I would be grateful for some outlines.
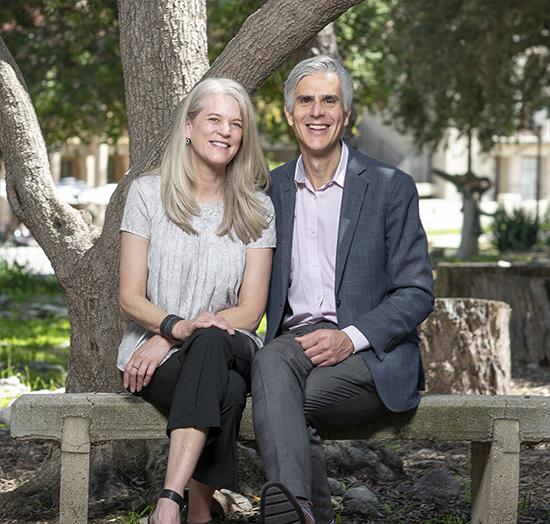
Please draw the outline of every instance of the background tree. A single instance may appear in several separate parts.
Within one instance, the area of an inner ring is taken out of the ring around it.
[[[76,2],[72,0],[4,0],[0,12],[0,27],[3,38],[23,72],[39,119],[48,148],[60,145],[69,138],[77,136],[86,141],[95,136],[108,140],[113,140],[119,137],[126,127],[126,117],[122,71],[119,47],[117,3],[110,0],[94,0],[83,2]]]
[[[116,297],[118,277],[118,230],[128,186],[136,176],[158,164],[172,122],[164,116],[165,107],[158,109],[163,113],[153,121],[161,130],[150,143],[154,132],[144,120],[130,120],[130,135],[146,143],[138,145],[138,151],[144,151],[118,186],[109,203],[102,232],[90,224],[79,212],[59,201],[54,190],[45,145],[27,87],[19,69],[4,42],[0,39],[0,146],[5,164],[8,196],[13,212],[27,225],[49,258],[65,296],[71,324],[71,346],[67,384],[68,392],[95,391],[121,391],[121,381],[115,366],[116,351],[121,332],[121,321]],[[252,92],[295,50],[313,38],[320,30],[359,0],[269,0],[245,22],[206,74],[235,78]],[[136,0],[119,0],[121,32],[133,32],[133,45],[149,50],[152,40],[159,37],[166,45],[159,50],[161,63],[168,56],[183,61],[185,54],[181,52],[182,39],[175,36],[165,39],[158,34],[169,21],[183,20],[182,30],[200,27],[205,21],[197,13],[205,13],[204,2],[191,2],[196,6],[195,17],[185,18],[185,0],[140,2]],[[53,461],[47,461],[40,475],[8,496],[0,496],[0,506],[4,515],[13,507],[32,509],[32,495],[48,500],[56,497],[56,476],[58,472]],[[129,53],[128,45],[121,47],[125,72],[128,86],[135,81],[152,86],[170,96],[171,80],[160,67],[151,70],[139,67],[139,53]],[[189,88],[192,76],[183,63],[181,84]],[[137,102],[147,104],[149,99],[136,97]],[[113,460],[109,465],[112,470],[117,465]],[[155,19],[155,28],[148,24]]]
[[[393,123],[403,132],[411,134],[418,145],[434,149],[445,141],[448,128],[456,128],[463,136],[476,136],[484,151],[491,150],[497,136],[509,136],[532,125],[532,114],[543,105],[550,106],[550,11],[547,0],[532,0],[521,2],[510,0],[492,0],[481,2],[473,0],[449,0],[438,4],[436,10],[431,0],[412,0],[405,2],[394,2],[383,40],[387,41],[387,53],[375,66],[375,75],[388,80],[384,84],[386,93],[391,93],[382,106]],[[470,165],[466,173],[452,180],[464,197],[463,237],[459,254],[466,259],[477,251],[477,238],[481,229],[479,223],[479,193],[476,188],[485,187],[487,181],[474,174]]]

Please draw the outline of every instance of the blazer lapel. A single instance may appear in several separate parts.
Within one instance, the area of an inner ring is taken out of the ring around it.
[[[346,174],[343,191],[340,214],[338,236],[335,275],[335,292],[337,293],[340,285],[346,261],[350,250],[353,237],[364,200],[364,196],[369,182],[365,172],[365,166],[358,161],[350,147],[350,157]]]
[[[282,211],[280,220],[276,227],[281,227],[281,237],[280,235],[281,244],[280,248],[282,252],[281,283],[282,287],[281,289],[282,297],[286,299],[289,285],[292,249],[296,191],[294,180],[296,162],[294,161],[289,166],[285,174],[285,178],[281,188],[281,207]]]

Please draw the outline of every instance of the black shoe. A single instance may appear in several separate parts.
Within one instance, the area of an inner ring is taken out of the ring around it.
[[[315,524],[310,518],[306,518],[303,507],[297,499],[288,490],[285,486],[277,482],[268,482],[263,486],[261,494],[260,511],[260,520],[261,524]]]

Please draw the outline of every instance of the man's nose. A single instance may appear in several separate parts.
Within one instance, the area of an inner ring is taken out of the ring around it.
[[[316,101],[315,100],[311,106],[311,116],[316,117],[320,116],[324,114],[324,108],[322,102],[319,100]]]

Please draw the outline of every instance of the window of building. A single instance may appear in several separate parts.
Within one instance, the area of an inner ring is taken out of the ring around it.
[[[76,174],[74,158],[70,157],[62,157],[61,160],[60,170],[60,174],[61,178],[70,177],[76,177]]]
[[[537,163],[537,157],[521,157],[521,165],[519,191],[523,200],[535,200],[536,198]]]

